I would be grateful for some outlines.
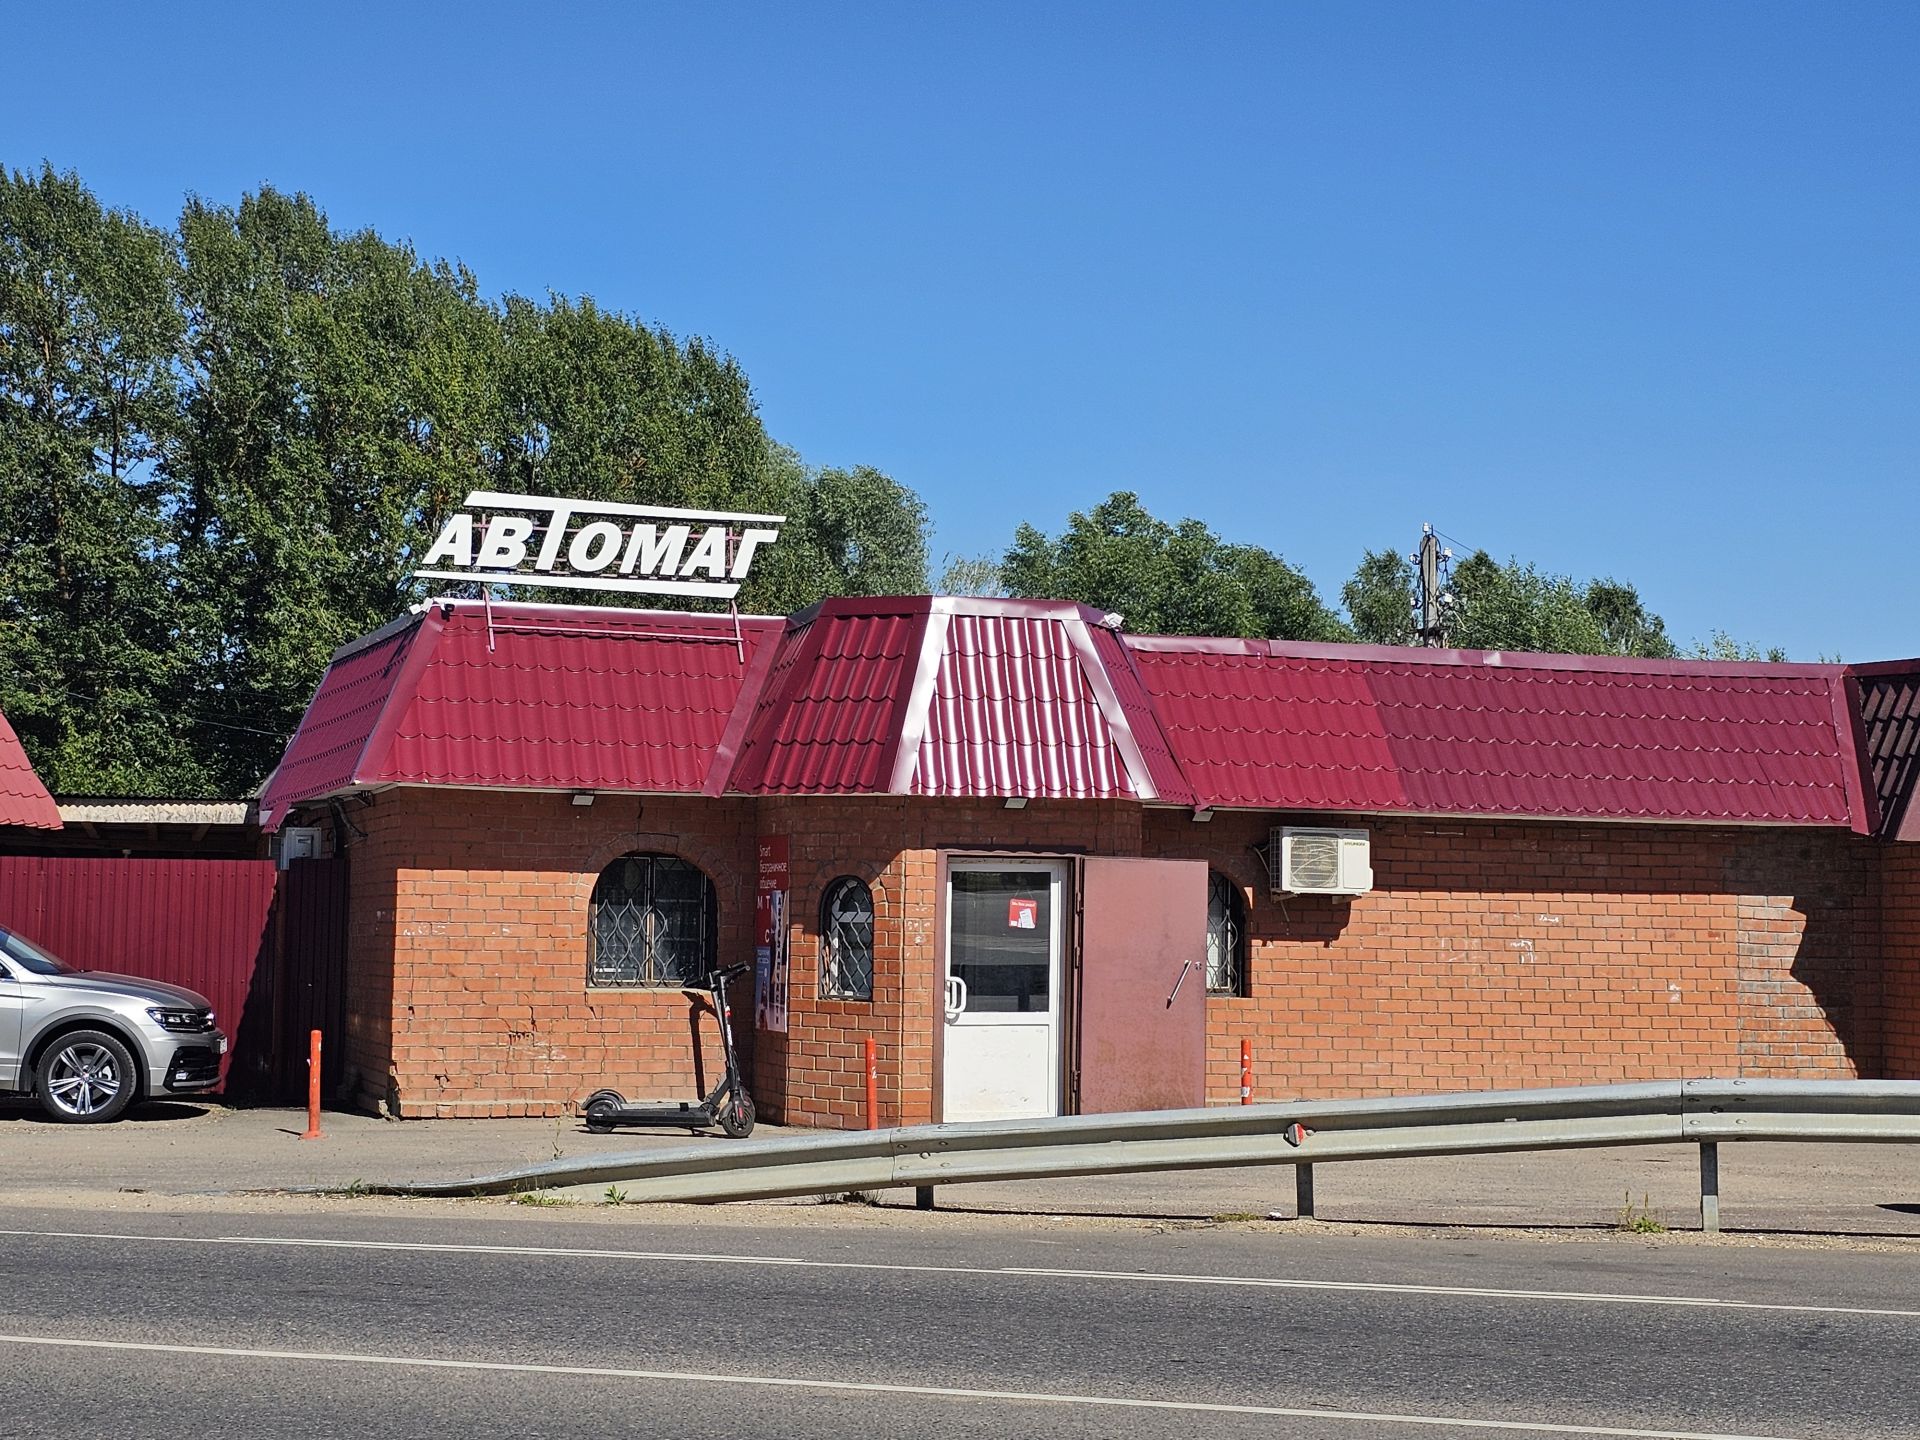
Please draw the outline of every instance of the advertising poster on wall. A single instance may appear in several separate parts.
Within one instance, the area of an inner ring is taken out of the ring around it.
[[[761,837],[757,844],[756,948],[756,1028],[772,1032],[787,1033],[789,969],[788,948],[789,841],[786,836]]]

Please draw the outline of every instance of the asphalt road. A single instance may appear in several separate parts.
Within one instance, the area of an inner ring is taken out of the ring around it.
[[[1267,1226],[1184,1229],[843,1216],[754,1224],[653,1223],[638,1209],[596,1218],[491,1209],[400,1216],[341,1205],[312,1214],[250,1215],[0,1208],[0,1436],[227,1436],[826,1436],[1458,1437],[1600,1435],[1872,1440],[1920,1435],[1920,1254],[1719,1247],[1610,1238],[1546,1243],[1505,1238],[1313,1235]]]

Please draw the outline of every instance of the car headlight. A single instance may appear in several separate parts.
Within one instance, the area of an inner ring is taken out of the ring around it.
[[[156,1008],[148,1008],[147,1013],[157,1025],[170,1032],[200,1032],[214,1028],[212,1013],[191,1009]]]

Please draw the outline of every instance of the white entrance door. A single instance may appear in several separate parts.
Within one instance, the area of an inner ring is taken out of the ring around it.
[[[952,862],[949,870],[946,1005],[943,1068],[943,1118],[948,1121],[989,1120],[1050,1116],[1059,1114],[1061,1083],[1062,904],[1067,866],[1061,862],[970,860]]]

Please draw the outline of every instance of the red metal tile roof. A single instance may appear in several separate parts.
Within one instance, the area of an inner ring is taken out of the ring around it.
[[[607,608],[453,602],[348,647],[336,656],[261,804],[263,826],[276,828],[290,804],[356,788],[401,784],[697,793],[708,776],[758,651],[776,640],[783,621],[707,614],[674,614]]]
[[[1095,641],[1097,613],[1069,602],[903,597],[831,599],[796,620],[762,693],[728,789],[749,794],[891,793],[964,797],[1094,798],[1186,798],[1186,791],[1131,672],[1117,686]],[[1138,721],[1149,730],[1144,744],[1135,731]]]
[[[1197,803],[1237,807],[1688,822],[1869,826],[1872,805],[1864,793],[1841,667],[1693,663],[1152,637],[1127,638]]]
[[[1920,841],[1920,806],[1914,803],[1916,789],[1920,789],[1920,659],[1851,666],[1848,673],[1859,698],[1858,709],[1861,719],[1861,744],[1867,756],[1880,814],[1879,835],[1903,841]]]
[[[749,794],[871,794],[889,792],[932,602],[923,596],[864,602],[857,611],[831,601],[797,618],[775,659],[726,789]]]
[[[544,605],[441,604],[341,651],[262,801],[269,828],[298,800],[395,783],[723,794],[868,794],[1101,798],[1269,809],[1872,827],[1879,805],[1861,763],[1867,747],[1842,667],[1659,662],[1117,635],[1094,610],[1064,602],[911,597],[831,600],[789,621],[729,617]]]
[[[386,716],[389,730],[403,708],[421,664],[430,658],[444,624],[439,610],[399,620],[342,649],[334,657],[290,744],[263,790],[259,813],[264,830],[275,831],[289,806],[299,800],[335,794],[355,787],[375,730]]]
[[[35,771],[10,723],[0,713],[0,826],[16,826],[40,829],[62,829],[63,825],[56,804]]]

